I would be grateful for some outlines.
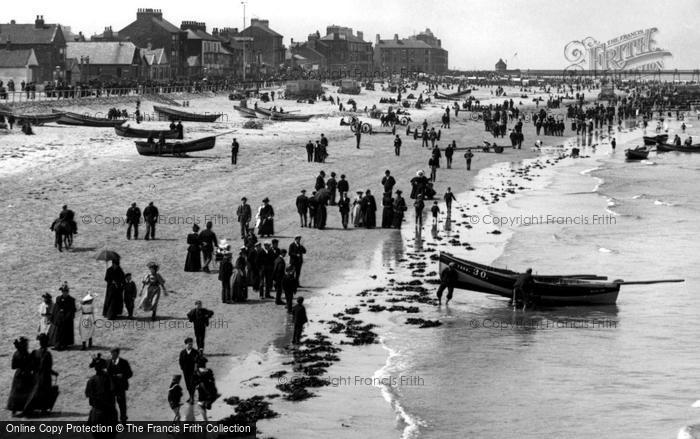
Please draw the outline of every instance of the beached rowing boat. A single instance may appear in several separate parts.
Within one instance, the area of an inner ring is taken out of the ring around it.
[[[157,140],[161,134],[167,139],[176,139],[178,136],[178,130],[149,130],[133,128],[128,126],[115,126],[115,132],[118,136],[132,138],[147,138],[152,137]]]
[[[650,146],[655,145],[660,142],[661,143],[666,143],[668,139],[668,134],[660,134],[656,136],[643,136],[644,144]]]
[[[638,146],[633,149],[625,149],[626,158],[629,160],[643,160],[648,158],[649,152],[652,150],[646,146],[642,147]]]
[[[185,142],[177,142],[165,143],[164,147],[159,147],[158,143],[150,143],[143,141],[136,141],[135,143],[138,154],[146,156],[173,155],[183,155],[190,152],[202,151],[214,148],[216,140],[216,136],[212,136]]]
[[[257,118],[256,111],[252,109],[246,107],[238,106],[234,106],[234,109],[238,111],[242,117],[247,118]]]
[[[607,277],[583,274],[579,275],[573,275],[543,276],[535,275],[532,294],[536,297],[536,303],[546,305],[614,305],[617,299],[621,283],[617,281],[607,281]],[[512,298],[514,285],[520,273],[484,265],[458,258],[448,253],[441,252],[439,258],[441,272],[451,263],[455,263],[455,268],[458,274],[456,288],[497,295],[508,298]]]
[[[691,153],[700,153],[700,144],[694,144],[689,146],[687,145],[675,145],[664,143],[657,143],[656,148],[657,152],[669,152],[673,151]]]
[[[52,110],[54,114],[61,114],[57,121],[58,124],[75,126],[96,127],[100,127],[109,128],[121,125],[127,121],[127,119],[114,119],[100,118],[69,112],[61,112],[57,110]]]
[[[200,114],[187,112],[167,107],[163,107],[154,105],[153,107],[155,112],[159,114],[159,116],[168,120],[174,120],[194,122],[214,122],[223,115],[219,114]]]
[[[299,115],[287,113],[271,112],[270,119],[276,121],[294,121],[305,122],[314,116],[312,115]]]
[[[13,113],[9,107],[0,107],[0,115],[5,117],[14,116],[16,125],[23,125],[26,121],[33,125],[43,125],[49,123],[56,122],[64,114],[59,112],[58,113],[40,114],[17,114]]]
[[[270,117],[273,111],[265,109],[256,107],[254,110],[255,112],[264,116]]]

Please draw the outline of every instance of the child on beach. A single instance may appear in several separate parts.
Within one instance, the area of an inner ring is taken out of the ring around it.
[[[437,225],[438,223],[438,216],[440,212],[439,206],[438,205],[438,201],[434,201],[433,205],[431,209],[433,221],[433,225]]]
[[[180,385],[181,375],[174,375],[172,379],[168,393],[168,400],[169,404],[175,415],[173,422],[179,422],[181,418],[180,413],[180,408],[182,405],[181,401],[183,393],[182,387]]]

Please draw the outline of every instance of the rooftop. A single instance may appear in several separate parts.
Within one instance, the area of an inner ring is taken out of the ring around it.
[[[74,58],[79,59],[82,57],[89,57],[89,63],[97,65],[131,65],[133,61],[135,54],[138,50],[134,44],[130,42],[94,42],[73,42],[67,43],[67,58]]]

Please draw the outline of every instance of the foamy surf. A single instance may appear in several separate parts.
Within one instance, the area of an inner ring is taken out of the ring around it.
[[[675,205],[672,203],[666,202],[659,200],[655,200],[654,203],[654,205],[660,206],[664,206],[671,207]]]

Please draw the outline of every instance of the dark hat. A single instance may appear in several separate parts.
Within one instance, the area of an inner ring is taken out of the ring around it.
[[[192,337],[189,337],[185,338],[184,342],[185,344],[190,343],[194,342],[193,341]]]
[[[307,190],[303,189],[302,188],[301,193],[306,193],[306,191]]]
[[[242,201],[247,201],[247,198],[246,197],[242,197],[241,200]]]
[[[43,293],[41,297],[46,300],[50,300],[52,299],[52,295],[49,293]]]
[[[266,197],[261,201],[264,202],[268,202],[270,201],[268,197]]]
[[[106,361],[100,356],[102,355],[98,353],[97,355],[93,357],[89,365],[90,368],[93,368],[97,370],[106,368]]]
[[[64,283],[59,289],[59,291],[64,292],[64,291],[66,292],[70,290],[66,282],[64,282]]]
[[[182,375],[178,374],[176,374],[172,376],[172,382],[175,383],[179,383],[181,381]]]
[[[295,235],[295,239],[300,239],[303,237],[301,235],[297,235],[296,237]]]

